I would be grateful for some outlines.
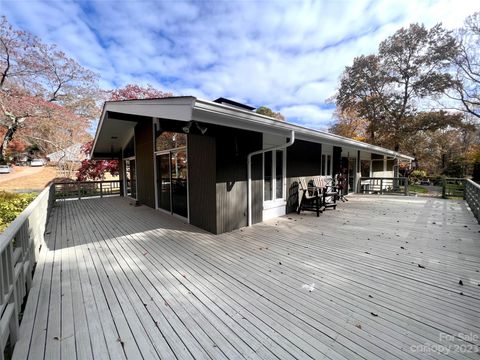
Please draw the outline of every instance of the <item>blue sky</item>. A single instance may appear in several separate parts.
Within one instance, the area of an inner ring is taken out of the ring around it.
[[[48,0],[0,0],[0,10],[14,26],[31,32],[47,42],[56,44],[81,64],[100,74],[102,88],[117,88],[129,83],[148,84],[177,95],[192,95],[207,99],[214,99],[221,96],[257,106],[266,105],[284,114],[289,121],[324,130],[330,122],[334,107],[326,100],[335,93],[339,77],[344,67],[351,64],[355,56],[375,52],[378,43],[401,27],[413,22],[421,22],[430,27],[439,21],[452,30],[461,25],[465,17],[480,9],[478,0],[389,0],[379,1],[357,0],[305,1],[287,0],[188,1],[108,0],[88,1]]]

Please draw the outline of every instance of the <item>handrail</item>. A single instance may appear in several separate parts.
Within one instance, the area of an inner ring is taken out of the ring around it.
[[[31,286],[32,282],[33,271],[39,255],[40,248],[44,241],[44,235],[48,219],[54,200],[54,187],[52,183],[44,189],[10,225],[0,235],[0,339],[10,338],[11,345],[15,344],[18,337],[19,321],[23,301]],[[0,342],[0,352],[4,353],[5,343]]]
[[[408,178],[404,177],[362,177],[358,179],[357,191],[358,193],[369,194],[403,194],[407,197],[409,195],[408,182]]]
[[[476,183],[468,178],[465,182],[465,186],[464,197],[468,205],[479,223],[480,223],[480,184]]]
[[[121,180],[105,180],[103,181],[84,181],[80,182],[76,181],[68,182],[58,182],[54,184],[55,190],[55,199],[70,199],[75,198],[80,199],[88,197],[99,197],[121,195]]]
[[[466,179],[464,178],[443,178],[442,181],[442,198],[447,199],[450,197],[463,198],[464,198],[465,194],[464,191]]]

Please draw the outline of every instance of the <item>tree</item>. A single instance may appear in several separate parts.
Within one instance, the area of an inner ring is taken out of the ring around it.
[[[3,16],[0,22],[0,126],[6,130],[0,144],[0,156],[5,159],[8,144],[18,135],[26,139],[33,139],[42,146],[46,148],[56,149],[59,145],[57,140],[51,137],[61,133],[56,128],[64,129],[73,128],[70,136],[72,143],[85,140],[84,136],[89,126],[90,119],[94,118],[98,110],[96,102],[98,91],[96,83],[96,75],[81,66],[55,47],[42,43],[40,39],[26,32],[14,29]],[[43,133],[38,132],[39,126],[43,129]],[[50,136],[44,138],[45,133]]]
[[[164,98],[173,96],[173,94],[168,92],[164,92],[153,87],[152,85],[148,84],[145,86],[141,86],[133,84],[128,84],[122,88],[108,91],[109,97],[108,101],[116,101],[136,99],[145,99]]]
[[[82,161],[81,166],[77,172],[77,181],[96,180],[102,180],[107,172],[114,176],[119,176],[119,162],[116,160],[92,160],[88,159],[91,154],[92,149],[93,145],[93,140],[83,145],[82,152],[86,155],[86,159]]]
[[[275,112],[271,109],[265,106],[262,106],[256,109],[256,113],[270,117],[271,117],[277,120],[284,121],[285,121],[285,117],[279,112]]]
[[[480,118],[480,12],[476,12],[465,20],[464,26],[458,32],[459,51],[452,61],[455,69],[455,86],[452,92],[447,92],[447,96],[460,102],[462,106],[462,110],[472,115],[477,118]]]
[[[458,50],[457,44],[451,33],[443,29],[441,25],[437,25],[430,29],[426,29],[423,25],[413,24],[409,27],[401,29],[380,44],[378,54],[358,57],[354,59],[353,65],[346,68],[341,77],[340,86],[336,99],[336,106],[343,112],[354,112],[368,123],[369,140],[373,143],[400,150],[403,139],[414,134],[416,130],[412,123],[418,113],[430,109],[429,101],[443,94],[445,90],[454,87],[454,80],[447,70],[451,59],[455,56]]]
[[[109,101],[119,101],[137,99],[141,99],[164,98],[174,96],[170,93],[156,89],[150,85],[142,86],[131,84],[129,84],[121,88],[108,91],[107,93]],[[81,165],[77,172],[77,180],[82,181],[89,179],[95,180],[98,179],[103,179],[106,172],[109,172],[113,175],[118,175],[118,171],[119,165],[117,160],[94,160],[86,158],[88,159],[82,161]],[[89,156],[92,150],[93,142],[89,142],[83,148],[86,155]]]
[[[358,141],[364,141],[364,142],[368,140],[368,125],[367,121],[356,113],[353,109],[349,109],[344,111],[337,109],[334,114],[335,122],[329,127],[328,131],[334,134],[354,139]]]

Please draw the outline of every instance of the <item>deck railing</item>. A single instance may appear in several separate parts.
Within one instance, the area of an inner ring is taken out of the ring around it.
[[[465,189],[464,196],[466,201],[473,213],[479,223],[480,223],[480,184],[476,183],[471,180],[467,179],[464,184],[465,184]]]
[[[359,193],[368,194],[400,194],[407,195],[409,194],[408,185],[408,178],[402,177],[360,177],[357,188]]]
[[[0,235],[0,336],[0,358],[3,358],[3,353],[9,338],[11,343],[15,344],[18,335],[19,321],[23,300],[31,286],[34,267],[37,261],[40,249],[44,240],[44,235],[49,214],[54,202],[54,186],[50,185],[41,192],[34,200]]]
[[[446,199],[451,198],[464,198],[465,194],[464,195],[465,186],[467,179],[463,178],[444,178],[442,181],[442,197]]]
[[[74,198],[79,199],[89,197],[102,197],[107,196],[120,195],[121,184],[121,180],[109,180],[105,181],[98,181],[76,182],[63,182],[54,184],[55,190],[55,199],[72,199]]]

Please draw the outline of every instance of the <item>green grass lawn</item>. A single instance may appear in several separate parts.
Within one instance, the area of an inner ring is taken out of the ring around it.
[[[419,185],[413,184],[411,185],[409,185],[409,192],[422,193],[428,193],[428,190],[424,187]]]

